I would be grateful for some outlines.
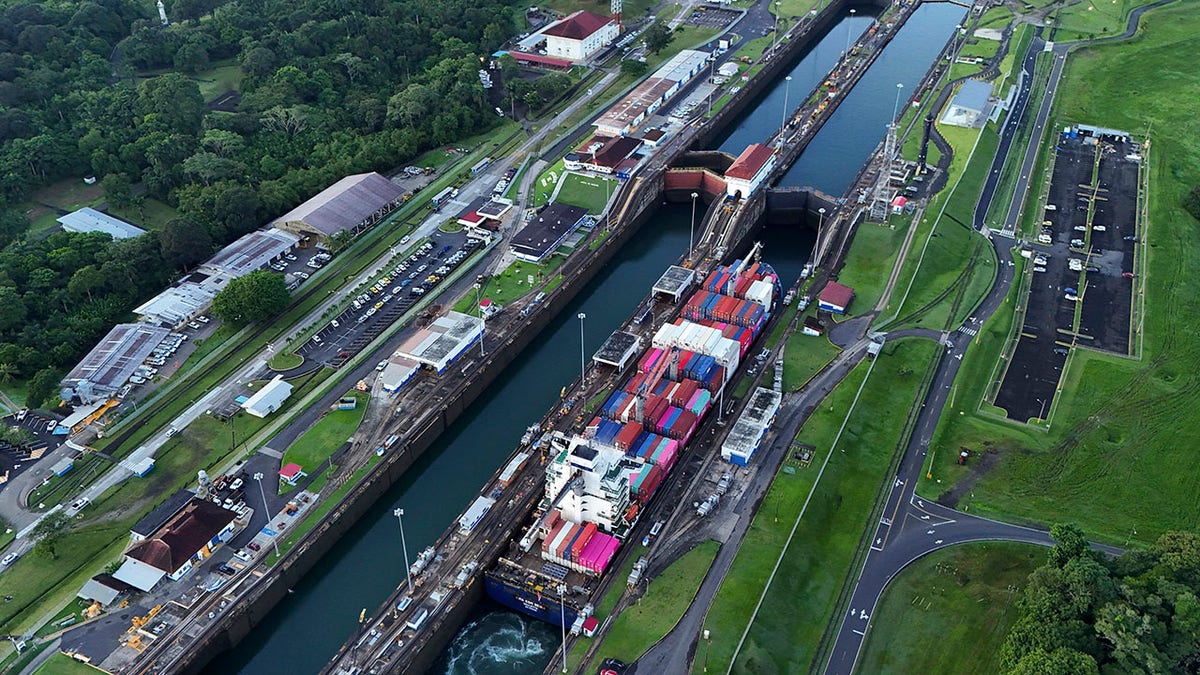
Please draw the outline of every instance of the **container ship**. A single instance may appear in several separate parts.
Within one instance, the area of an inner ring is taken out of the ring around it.
[[[691,441],[769,319],[780,292],[778,277],[771,266],[756,261],[758,244],[746,259],[715,267],[696,288],[694,271],[673,266],[654,287],[651,303],[669,300],[664,322],[639,337],[626,334],[636,358],[621,362],[622,373],[594,417],[575,432],[550,431],[536,443],[550,457],[545,469],[543,493],[521,535],[484,575],[488,596],[510,608],[549,623],[587,632],[593,594],[649,503]],[[659,313],[643,312],[632,324]]]

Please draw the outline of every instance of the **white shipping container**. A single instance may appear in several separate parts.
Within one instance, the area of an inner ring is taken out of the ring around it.
[[[773,295],[773,284],[762,280],[757,280],[751,284],[746,294],[746,299],[756,302],[766,307],[770,306]]]
[[[658,329],[652,343],[655,348],[666,350],[673,346],[676,346],[676,341],[681,330],[681,327],[674,324],[665,324]]]

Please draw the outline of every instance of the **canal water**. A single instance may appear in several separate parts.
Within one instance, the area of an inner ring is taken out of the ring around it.
[[[404,526],[410,557],[433,542],[478,493],[519,441],[525,427],[540,418],[558,399],[560,389],[578,373],[580,340],[579,312],[584,312],[584,346],[589,355],[630,315],[662,271],[687,249],[691,205],[663,205],[577,298],[444,435],[308,575],[238,647],[213,661],[207,673],[319,672],[355,628],[360,610],[371,614],[405,576],[398,521],[391,515],[395,507],[405,508]],[[480,675],[540,672],[554,652],[559,631],[485,600],[443,654],[433,672]],[[883,131],[861,144],[861,153],[846,154],[832,145],[818,145],[840,115],[851,116],[863,127],[880,114],[890,116],[890,102],[881,114],[873,103],[882,100],[877,90],[873,96],[845,102],[801,160],[826,147],[817,172],[801,175],[794,184],[810,184],[840,195]],[[893,44],[913,31],[922,35],[911,43],[916,55],[888,50],[883,57],[901,62],[919,78],[934,54],[924,42],[944,43],[963,11],[953,5],[926,5],[920,8]],[[814,242],[811,231],[784,227],[763,229],[764,258],[777,268],[785,288],[795,282]],[[782,110],[782,96],[776,104],[753,107],[724,143],[744,145],[764,137],[777,124]],[[802,60],[794,71],[792,87],[800,88],[796,79],[806,68],[820,73],[828,69],[845,43],[846,22],[860,34],[868,25],[866,18],[849,18],[833,28],[808,57],[834,59],[814,65]],[[834,171],[845,177],[840,187],[823,179]],[[894,75],[878,85],[894,93]],[[753,140],[733,141],[739,133]]]

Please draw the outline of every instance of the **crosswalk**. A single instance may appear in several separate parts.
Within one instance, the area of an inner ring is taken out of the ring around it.
[[[958,329],[958,332],[968,336],[974,336],[978,334],[978,329],[966,326],[963,326]]]

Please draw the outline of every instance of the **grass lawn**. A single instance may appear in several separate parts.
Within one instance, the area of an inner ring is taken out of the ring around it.
[[[567,173],[559,192],[557,201],[563,203],[584,208],[591,214],[598,214],[604,209],[608,198],[618,186],[615,181],[611,181],[603,178],[572,173]]]
[[[806,16],[811,9],[819,9],[826,3],[821,0],[778,0],[778,15],[787,18]]]
[[[709,540],[701,544],[673,563],[649,584],[644,596],[617,616],[603,639],[603,645],[585,672],[595,672],[603,658],[611,656],[631,663],[671,630],[688,608],[707,573],[720,547],[718,542]],[[600,620],[604,621],[604,615],[597,615]]]
[[[911,218],[908,214],[901,216],[891,216],[887,225],[864,222],[857,227],[843,267],[838,276],[838,282],[855,288],[855,295],[850,314],[859,315],[872,311],[881,298],[897,256],[907,233]]]
[[[809,336],[797,331],[790,335],[784,353],[783,387],[785,391],[795,391],[806,383],[842,350],[830,342],[826,336]],[[764,367],[770,369],[774,367],[769,361]],[[806,314],[815,315],[815,309],[810,309]]]
[[[209,70],[199,73],[192,78],[198,85],[203,100],[210,101],[225,93],[239,88],[243,77],[241,68],[234,59],[215,63]]]
[[[358,406],[352,410],[332,410],[327,412],[307,431],[296,440],[284,453],[282,464],[294,462],[300,465],[307,473],[312,473],[355,433],[365,414],[370,393],[353,391],[347,394],[358,400]]]
[[[950,195],[939,194],[930,202],[897,282],[895,298],[904,303],[895,310],[898,325],[942,329],[956,325],[971,312],[986,293],[996,269],[994,256],[989,242],[971,228],[974,209],[998,142],[998,134],[986,128],[981,135],[975,130],[946,127],[941,130],[956,151],[951,168]],[[892,317],[891,304],[883,316]],[[978,134],[978,141],[972,154],[971,147]],[[968,154],[972,160],[966,165]]]
[[[303,364],[304,357],[294,353],[280,352],[272,357],[269,362],[269,367],[274,370],[279,371],[287,371],[298,367]]]
[[[503,305],[524,296],[544,280],[552,276],[565,260],[565,255],[555,254],[541,264],[535,264],[525,261],[514,261],[502,272],[488,279],[482,291],[483,297],[488,297]],[[532,286],[527,282],[530,275],[535,278]],[[473,296],[464,299],[471,303],[475,301]]]
[[[91,206],[103,201],[103,191],[98,181],[91,185],[86,184],[81,178],[66,178],[38,189],[32,193],[30,201],[69,211],[87,206]]]
[[[890,583],[874,613],[857,671],[865,673],[921,673],[925,675],[951,675],[1000,672],[999,649],[1017,617],[1015,603],[1030,573],[1045,561],[1047,549],[1039,546],[1006,542],[986,542],[956,546],[931,553],[908,566]]]
[[[566,172],[563,157],[559,159],[541,173],[530,185],[529,206],[535,208],[545,205],[553,194],[556,186]]]
[[[1200,361],[1200,335],[1186,327],[1200,312],[1200,283],[1192,270],[1200,266],[1200,227],[1178,205],[1200,176],[1200,123],[1191,107],[1200,97],[1200,83],[1187,48],[1200,26],[1194,7],[1184,3],[1157,9],[1142,17],[1143,31],[1135,40],[1082,50],[1069,59],[1049,127],[1075,121],[1142,132],[1148,126],[1172,131],[1155,135],[1147,161],[1149,206],[1144,357],[1137,361],[1085,350],[1075,352],[1047,432],[971,413],[992,370],[999,344],[985,342],[977,347],[987,357],[970,382],[971,399],[960,398],[968,415],[944,416],[932,444],[942,448],[990,448],[996,456],[958,473],[948,468],[950,452],[939,453],[932,470],[942,482],[922,487],[923,494],[934,496],[958,481],[972,511],[1012,519],[1045,522],[1061,520],[1065,513],[1091,536],[1118,544],[1152,541],[1169,529],[1195,529],[1200,521],[1200,472],[1187,440],[1200,434],[1200,377],[1193,365]]]
[[[1082,40],[1120,34],[1124,31],[1129,13],[1136,7],[1150,3],[1145,0],[1085,0],[1066,6],[1061,5],[1051,13],[1058,25],[1053,37],[1055,41]]]
[[[933,341],[908,339],[889,343],[875,364],[869,385],[865,386],[836,448],[831,448],[871,363],[863,362],[821,405],[801,430],[798,439],[816,448],[811,466],[776,476],[703,625],[713,635],[707,659],[711,670],[725,672],[793,525],[796,531],[732,670],[737,673],[796,673],[816,671],[817,646],[835,608],[839,594],[872,511],[880,487],[891,466],[905,422],[918,394],[923,376],[938,347]],[[826,457],[830,457],[819,484],[813,485]],[[812,492],[802,518],[796,522]]]
[[[154,198],[146,198],[138,205],[121,208],[109,207],[108,213],[148,230],[160,230],[168,221],[179,217],[178,210]]]
[[[35,671],[33,675],[98,675],[105,672],[90,665],[77,661],[62,653],[55,653]]]

